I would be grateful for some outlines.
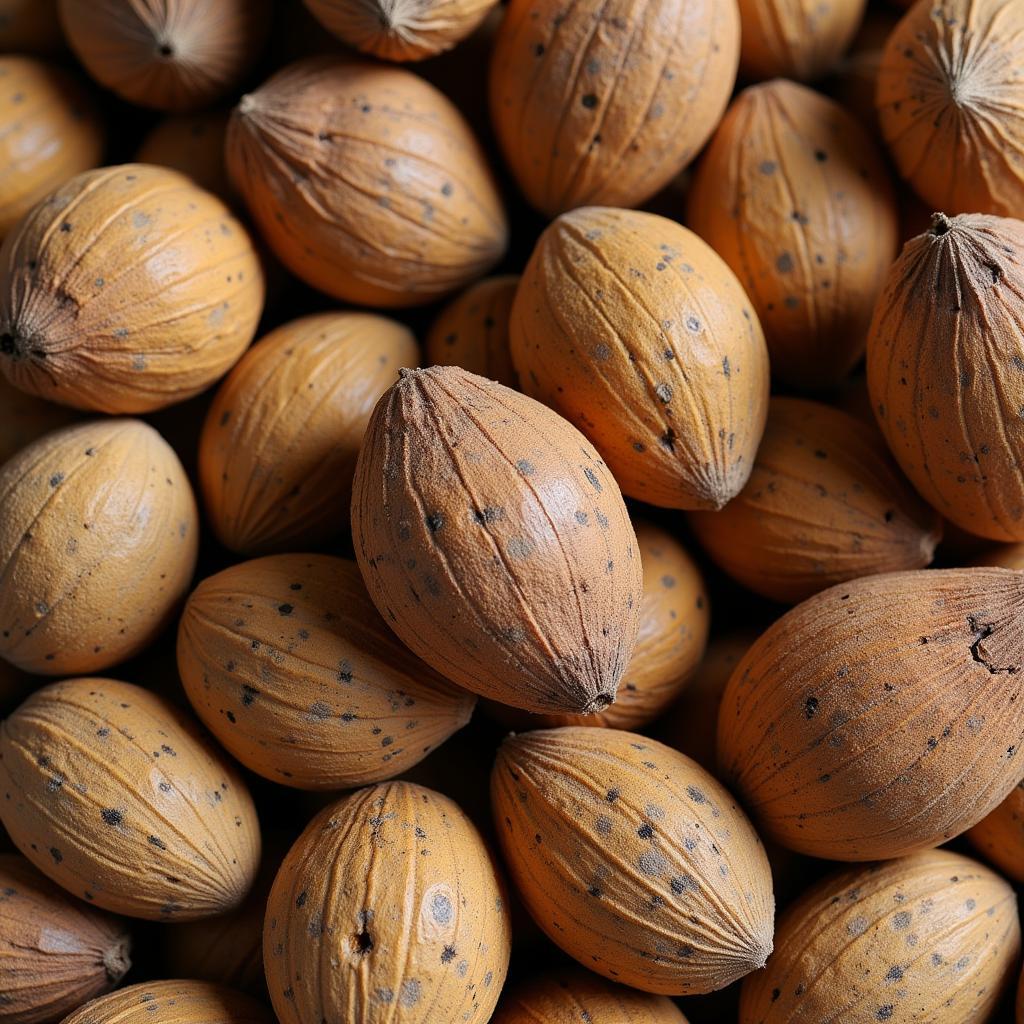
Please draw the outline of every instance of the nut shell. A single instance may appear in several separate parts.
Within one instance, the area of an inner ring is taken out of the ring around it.
[[[63,1024],[179,1024],[184,1020],[191,1024],[274,1024],[270,1012],[260,1003],[248,996],[223,986],[192,980],[157,980],[129,986],[88,1003],[64,1019]]]
[[[57,12],[57,0],[0,0],[0,52],[48,55],[59,53],[66,47]]]
[[[5,411],[0,420],[0,466],[29,444],[49,432],[68,425],[81,418],[80,414],[66,407],[27,394],[16,388],[0,374],[0,407]]]
[[[230,203],[233,199],[225,165],[224,154],[228,120],[228,113],[222,109],[198,113],[168,116],[157,123],[144,138],[136,154],[136,162],[166,167],[184,174],[198,186]]]
[[[1010,793],[1003,802],[967,832],[967,837],[976,850],[999,869],[1003,875],[1017,883],[1024,883],[1024,782],[1020,782]]]

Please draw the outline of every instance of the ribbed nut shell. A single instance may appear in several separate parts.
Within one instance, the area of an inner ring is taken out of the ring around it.
[[[531,711],[593,714],[610,704],[633,651],[642,595],[642,570],[631,523],[615,479],[586,439],[551,410],[519,393],[455,367],[405,371],[374,409],[357,465],[353,491],[352,524],[355,553],[372,600],[402,641],[436,670],[471,691]]]
[[[138,420],[108,419],[84,422],[49,433],[27,446],[0,469],[0,656],[23,670],[52,676],[96,671],[124,660],[150,644],[167,623],[191,582],[198,544],[198,512],[188,479],[175,453],[152,427]]]
[[[232,762],[202,734],[192,719],[165,700],[136,685],[106,679],[84,678],[53,683],[38,690],[0,725],[0,819],[18,848],[46,875],[74,895],[107,910],[152,920],[183,921],[222,913],[240,904],[251,886],[260,860],[260,834],[254,803]]]
[[[1019,678],[1024,668],[1024,573],[976,568],[907,572],[868,577],[830,588],[795,607],[766,631],[737,667],[722,700],[718,734],[719,763],[766,836],[809,856],[848,861],[892,858],[938,845],[967,830],[1001,802],[1019,780],[1024,721]]]
[[[175,171],[141,164],[124,164],[79,174],[34,207],[0,248],[0,370],[20,389],[70,406],[114,414],[145,412],[184,400],[206,389],[233,365],[251,342],[261,313],[264,294],[263,273],[249,234],[222,202]]]
[[[0,55],[0,228],[0,238],[6,236],[28,210],[71,177],[96,166],[101,161],[104,143],[104,130],[83,83],[61,68],[28,57]]]
[[[588,206],[562,215],[541,235],[523,275],[512,310],[510,333],[512,356],[524,391],[558,411],[586,434],[602,454],[625,493],[648,503],[675,508],[720,508],[744,486],[763,430],[769,389],[769,365],[763,334],[748,298],[732,271],[699,237],[671,220],[642,212]]]
[[[743,586],[773,600],[793,604],[837,583],[879,573],[924,568],[930,563],[941,534],[941,519],[905,482],[876,431],[840,410],[816,402],[778,397],[771,400],[766,428],[747,487],[720,512],[694,512],[689,519],[696,535],[716,563]]]
[[[924,498],[949,520],[970,533],[1000,541],[1024,541],[1024,476],[1019,461],[1024,428],[1024,221],[980,215],[963,215],[951,219],[937,213],[931,230],[909,241],[890,270],[868,336],[868,387],[879,424],[901,468]]]
[[[325,555],[273,555],[236,565],[204,580],[188,599],[178,632],[178,665],[184,687],[197,714],[230,753],[250,769],[276,782],[305,789],[345,789],[400,775],[468,722],[476,698],[433,672],[401,644],[375,610],[354,562]]]
[[[0,374],[0,407],[3,411],[0,421],[0,466],[26,446],[48,432],[68,425],[81,418],[78,412],[28,394],[16,388]]]
[[[563,969],[520,984],[510,992],[504,994],[491,1024],[577,1024],[589,1021],[599,1024],[687,1024],[687,1019],[668,997],[639,992],[621,985],[615,985],[590,973],[577,969]]]
[[[936,0],[919,4],[906,15],[889,38],[880,67],[876,99],[882,132],[897,168],[930,207],[951,213],[980,213],[1019,217],[1024,215],[1024,6],[1016,0]]]
[[[1016,976],[1021,941],[1015,892],[1001,877],[969,858],[938,849],[882,864],[861,866],[833,874],[806,892],[781,916],[776,932],[776,948],[764,971],[751,975],[742,986],[739,1024],[819,1024],[825,1020],[854,1024],[928,1022],[932,1024],[983,1024],[991,1019],[1009,982]]]
[[[510,954],[510,925],[499,876],[479,833],[454,802],[434,791],[403,781],[365,788],[328,807],[311,822],[290,851],[274,883],[268,905],[264,936],[264,956],[271,999],[281,1024],[304,1024],[309,1021],[358,1021],[362,1024],[437,1024],[464,1020],[489,1021],[504,982]]]
[[[550,217],[582,205],[639,206],[670,182],[699,152],[721,117],[734,84],[739,56],[739,19],[736,0],[583,0],[566,8],[541,0],[512,0],[499,30],[491,63],[490,99],[493,128],[510,169],[529,203]]]
[[[851,43],[864,16],[867,0],[835,0],[827,4],[817,0],[739,0],[741,27],[741,47],[740,68],[744,78],[755,81],[778,77],[807,81],[818,79],[833,69]]]
[[[771,873],[761,841],[729,793],[704,769],[677,751],[639,735],[621,731],[567,727],[512,735],[500,747],[490,783],[494,818],[507,865],[526,908],[552,941],[594,972],[643,991],[664,994],[698,994],[718,990],[763,965],[771,950],[774,907]]]
[[[342,531],[359,449],[374,404],[397,377],[399,368],[419,365],[419,351],[412,331],[398,322],[369,313],[343,312],[311,315],[279,326],[248,351],[217,391],[206,418],[199,445],[199,476],[209,521],[222,544],[237,552],[253,554],[315,546]]]
[[[85,1002],[115,987],[130,967],[131,936],[126,924],[73,899],[37,872],[25,858],[15,854],[0,854],[0,1019],[6,1024],[53,1024]]]
[[[1017,883],[1024,883],[1024,782],[1020,782],[1010,793],[1003,802],[967,832],[967,837],[973,846],[1006,877]]]
[[[59,0],[60,18],[69,44],[94,79],[130,103],[166,111],[187,111],[206,107],[237,89],[259,54],[268,32],[271,10],[269,0],[102,0]]]
[[[345,43],[367,54],[389,61],[418,61],[449,50],[475,30],[498,0],[304,0],[306,6],[322,25]]]
[[[224,153],[229,113],[221,109],[199,113],[168,116],[157,123],[145,136],[136,154],[136,162],[166,167],[186,175],[198,186],[228,202],[233,199],[224,159]]]
[[[837,384],[861,358],[874,304],[897,248],[898,218],[888,172],[873,142],[855,120],[836,103],[798,84],[777,80],[746,89],[732,104],[701,161],[688,196],[687,223],[710,244],[736,273],[754,305],[767,339],[773,378],[799,388],[821,390]]]
[[[64,50],[65,44],[57,12],[57,0],[0,0],[0,53],[21,53],[48,56]]]
[[[483,153],[459,111],[437,89],[407,70],[359,61],[312,57],[287,66],[239,103],[229,125],[226,156],[230,176],[275,255],[300,279],[336,298],[365,305],[392,307],[423,304],[464,286],[485,273],[504,255],[508,223]]]
[[[222,986],[196,980],[157,980],[129,986],[88,1003],[66,1018],[61,1024],[273,1024],[273,1017],[263,1004],[244,994]]]
[[[516,275],[502,275],[483,279],[468,288],[444,307],[434,321],[425,339],[425,357],[428,365],[454,365],[512,388],[518,388],[518,379],[512,363],[509,342],[509,329],[512,304],[520,278]]]

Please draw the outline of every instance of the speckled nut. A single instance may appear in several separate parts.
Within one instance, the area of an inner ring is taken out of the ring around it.
[[[273,1024],[273,1017],[262,1002],[223,986],[195,980],[159,980],[132,985],[86,1004],[60,1024],[181,1024],[186,1021],[190,1024]]]

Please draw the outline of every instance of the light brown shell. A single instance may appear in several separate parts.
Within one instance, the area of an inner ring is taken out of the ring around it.
[[[721,508],[747,481],[764,425],[769,387],[768,357],[762,331],[744,290],[728,266],[696,235],[671,220],[642,212],[588,206],[562,215],[542,234],[526,268],[513,305],[510,332],[511,353],[524,391],[555,409],[586,434],[602,454],[626,495],[671,508]]]
[[[491,64],[490,99],[493,128],[510,169],[529,203],[550,217],[581,205],[634,206],[642,204],[672,180],[699,152],[721,117],[734,84],[739,55],[739,16],[735,0],[582,0],[564,8],[543,0],[512,0],[499,30]]]
[[[88,1003],[65,1019],[61,1024],[273,1024],[273,1017],[263,1004],[246,995],[223,986],[192,980],[157,980],[129,986]]]
[[[28,394],[16,388],[0,374],[0,407],[3,411],[0,421],[0,466],[26,446],[48,432],[69,425],[82,417],[78,412]]]
[[[748,977],[742,987],[739,1024],[815,1024],[827,1020],[855,1024],[930,1022],[934,1024],[981,1024],[991,1021],[1002,994],[1016,974],[1021,941],[1015,892],[1004,880],[972,859],[938,849],[879,865],[860,866],[830,876],[800,897],[781,917],[776,933],[776,949],[764,970]]]
[[[397,377],[399,368],[419,365],[419,351],[410,329],[395,321],[369,313],[343,312],[311,315],[279,326],[247,352],[218,390],[207,415],[199,445],[199,475],[208,518],[221,543],[235,551],[252,554],[312,547],[345,530],[356,458],[374,404]]]
[[[189,598],[178,631],[178,665],[184,687],[197,714],[230,753],[250,769],[276,782],[305,789],[335,790],[364,785],[400,775],[469,721],[476,698],[433,672],[401,644],[376,612],[354,562],[324,555],[275,555],[235,565],[203,581]]]
[[[324,26],[345,43],[365,53],[390,61],[417,61],[447,51],[473,32],[495,5],[498,0],[304,0],[307,7]]]
[[[491,1024],[577,1024],[589,1021],[599,1024],[687,1024],[687,1019],[669,998],[636,991],[620,985],[614,985],[590,973],[577,969],[563,969],[520,984],[510,992],[504,994]]]
[[[837,384],[862,357],[872,310],[897,247],[898,215],[886,168],[873,142],[851,116],[836,103],[798,84],[777,80],[746,89],[735,99],[701,161],[688,195],[687,223],[708,242],[737,274],[759,317],[767,340],[773,378],[799,388],[821,390]]]
[[[480,835],[454,802],[431,790],[401,781],[365,788],[328,807],[312,821],[287,856],[273,886],[267,910],[264,949],[268,986],[280,1024],[302,1024],[311,1020],[360,1021],[369,1024],[435,1024],[465,1020],[489,1021],[504,981],[510,954],[510,925],[499,876]]]
[[[79,408],[117,414],[151,411],[200,393],[231,368],[251,341],[262,309],[264,289],[262,268],[247,232],[220,200],[198,188],[178,172],[141,164],[125,164],[79,174],[34,207],[0,248],[0,369],[13,384],[30,393]]]
[[[226,202],[232,201],[233,195],[228,179],[224,158],[225,143],[229,114],[222,109],[199,113],[168,116],[157,123],[144,138],[136,154],[136,162],[168,167],[185,175],[201,188],[218,196]]]
[[[974,568],[907,572],[868,577],[830,588],[797,606],[766,631],[737,667],[722,700],[718,734],[719,765],[766,836],[798,852],[834,860],[888,859],[939,845],[971,827],[1002,801],[1019,780],[1024,718],[1015,677],[1024,670],[1024,574],[1007,570]]]
[[[665,994],[701,994],[719,989],[763,965],[772,947],[774,905],[770,867],[757,835],[728,792],[696,762],[657,742],[629,732],[566,727],[510,736],[500,747],[490,783],[494,818],[508,868],[526,908],[551,940],[594,972],[644,991]]]
[[[198,513],[189,482],[174,452],[151,426],[136,420],[107,419],[89,421],[49,433],[27,446],[0,469],[0,654],[19,669],[47,675],[65,675],[99,670],[124,660],[147,646],[165,626],[190,584],[198,546]]]
[[[976,849],[1008,878],[1018,883],[1024,883],[1024,782],[1020,782],[1010,793],[1003,802],[967,832],[967,838]]]
[[[65,45],[57,11],[57,0],[0,0],[0,53],[23,53],[47,56],[60,52]]]
[[[766,428],[747,487],[720,512],[691,514],[690,523],[702,545],[721,568],[748,589],[777,601],[794,604],[833,584],[873,574],[923,568],[931,562],[941,534],[941,519],[905,482],[876,431],[843,412],[817,402],[778,397],[771,400]]]
[[[114,0],[59,0],[60,19],[69,44],[94,79],[131,103],[167,111],[189,111],[207,106],[236,89],[259,54],[269,29],[271,6],[268,0]]]
[[[460,288],[487,272],[504,254],[508,224],[483,153],[460,113],[438,90],[407,70],[358,61],[312,58],[286,66],[238,105],[229,125],[226,155],[229,173],[269,246],[285,266],[307,283],[335,297],[360,304],[387,307],[422,304]]]
[[[756,81],[777,77],[807,81],[821,78],[835,66],[849,46],[864,16],[867,0],[832,0],[828,4],[817,0],[738,0],[741,20],[741,73],[746,79]]]
[[[104,130],[85,85],[61,68],[28,57],[4,55],[0,57],[0,239],[8,234],[26,212],[69,178],[100,163],[104,144]],[[0,37],[2,33],[2,15],[0,11]]]
[[[434,321],[425,339],[425,358],[428,365],[454,365],[512,388],[518,387],[518,380],[512,361],[509,344],[509,327],[512,304],[520,278],[516,275],[502,275],[484,279],[471,286],[445,306]]]
[[[34,869],[26,859],[17,854],[0,854],[0,978],[3,986],[0,1001],[0,1019],[6,1024],[53,1024],[80,1005],[116,986],[130,967],[131,935],[125,923],[72,899]]]
[[[19,849],[46,875],[74,895],[109,911],[161,921],[189,920],[225,912],[241,903],[252,884],[260,856],[260,834],[255,807],[242,779],[228,759],[206,739],[190,718],[161,698],[135,685],[106,679],[84,678],[50,684],[37,691],[0,725],[0,819]]]
[[[517,707],[540,712],[594,713],[611,703],[634,646],[642,591],[642,571],[634,533],[616,482],[591,445],[574,428],[540,403],[455,367],[405,371],[374,409],[357,465],[352,502],[353,546],[371,598],[403,642],[435,669],[467,689]]]
[[[1024,541],[1024,477],[1019,458],[1024,439],[1024,332],[1024,222],[1012,219],[969,214],[950,219],[938,213],[932,230],[908,242],[889,272],[875,312],[868,340],[868,387],[881,430],[905,474],[928,502],[960,528],[995,541]]]
[[[952,214],[981,213],[1020,217],[1024,211],[1024,6],[1015,0],[936,0],[919,4],[906,15],[888,39],[878,76],[877,105],[882,132],[897,168],[931,208]]]

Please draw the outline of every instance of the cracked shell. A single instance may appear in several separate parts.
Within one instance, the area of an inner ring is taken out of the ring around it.
[[[642,571],[635,535],[616,482],[589,442],[560,416],[534,400],[454,366],[405,371],[374,409],[357,465],[352,506],[353,545],[367,588],[381,614],[403,642],[433,668],[468,690],[517,707],[540,712],[594,713],[610,704],[634,648],[642,593]]]
[[[510,925],[499,876],[479,833],[453,801],[429,789],[402,781],[365,788],[324,809],[308,826],[288,854],[271,890],[264,933],[264,957],[272,1002],[281,1024],[302,1024],[312,1020],[359,1021],[363,1024],[434,1024],[441,1021],[489,1021],[504,982],[510,956]]]
[[[272,1016],[265,1006],[251,997],[223,986],[195,980],[157,980],[129,986],[88,1003],[66,1018],[61,1024],[186,1024],[273,1024]]]
[[[967,837],[976,850],[999,869],[1006,877],[1019,884],[1024,882],[1024,780],[1011,791],[1004,801],[967,832]]]
[[[86,678],[53,683],[37,691],[0,725],[0,820],[21,852],[44,874],[78,898],[113,912],[159,921],[183,921],[225,912],[241,903],[254,879],[260,856],[260,833],[253,801],[231,762],[176,707],[136,685],[111,680]]]
[[[835,586],[798,605],[769,628],[739,663],[722,698],[718,731],[719,765],[766,836],[797,852],[826,859],[856,861],[892,858],[940,845],[974,825],[1002,801],[1019,780],[1024,726],[1024,574],[1009,570],[973,568],[908,572],[869,577]]]
[[[728,792],[701,766],[663,744],[629,732],[568,727],[512,735],[500,747],[490,783],[495,824],[512,879],[532,917],[554,943],[594,972],[646,992],[680,995],[712,992],[763,966],[772,946],[774,903],[771,873],[764,849],[747,819]]]

